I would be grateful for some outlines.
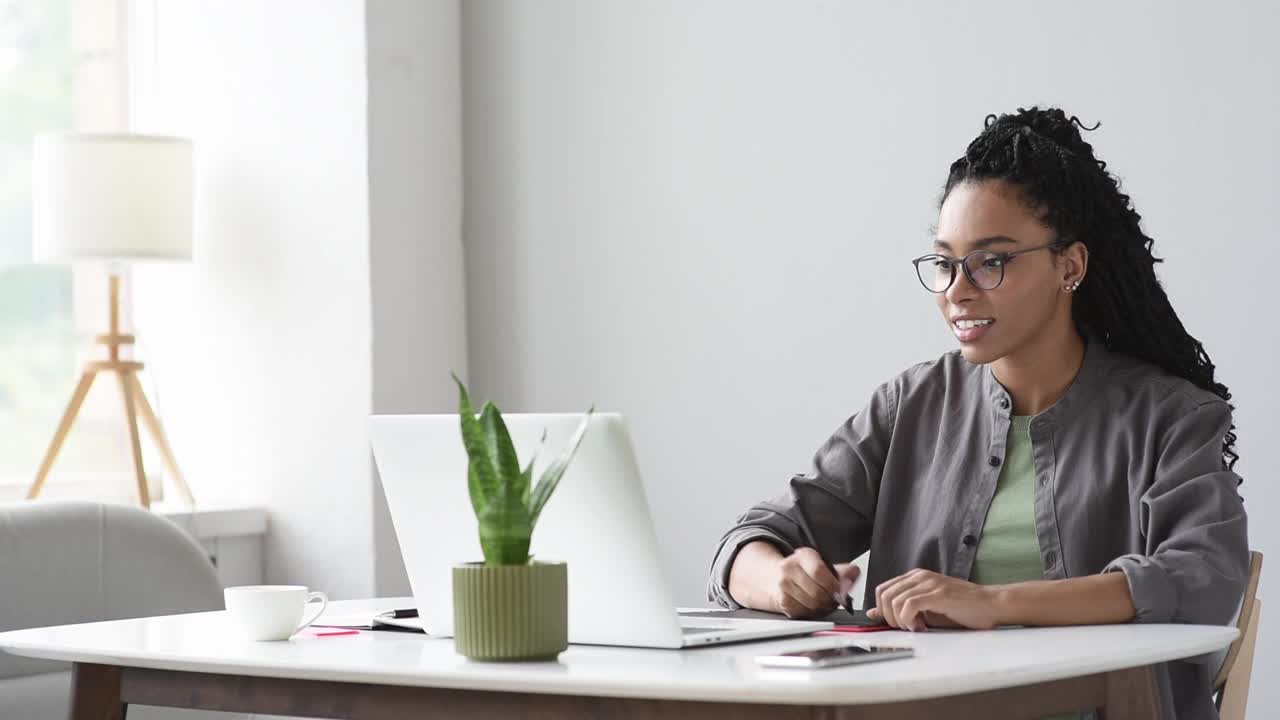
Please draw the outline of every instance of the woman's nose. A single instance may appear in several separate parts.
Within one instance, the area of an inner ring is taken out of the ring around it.
[[[955,303],[975,297],[980,290],[969,280],[968,275],[964,272],[962,268],[957,268],[954,280],[945,294],[949,302]]]

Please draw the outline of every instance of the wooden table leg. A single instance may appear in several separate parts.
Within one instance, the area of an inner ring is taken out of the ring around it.
[[[1158,720],[1162,719],[1159,690],[1155,675],[1155,666],[1149,665],[1106,673],[1106,691],[1105,702],[1099,712],[1100,720]]]
[[[93,664],[75,663],[72,669],[72,690],[69,720],[125,720],[127,707],[121,698],[121,684],[122,672],[120,667]]]

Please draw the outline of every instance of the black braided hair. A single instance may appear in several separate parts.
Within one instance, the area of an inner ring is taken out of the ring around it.
[[[964,155],[951,164],[940,204],[959,183],[989,179],[1001,179],[1020,189],[1024,202],[1041,214],[1041,220],[1064,244],[1054,248],[1057,253],[1074,241],[1083,242],[1089,252],[1088,274],[1074,295],[1072,317],[1081,334],[1096,334],[1110,350],[1142,359],[1230,401],[1229,388],[1215,379],[1215,368],[1201,342],[1186,332],[1155,273],[1155,264],[1164,261],[1152,254],[1153,239],[1145,234],[1129,196],[1120,189],[1120,181],[1106,170],[1106,163],[1095,157],[1092,146],[1081,137],[1080,129],[1095,130],[1059,109],[1031,107],[1012,114],[987,115],[983,131],[968,145]],[[1223,439],[1224,466],[1231,470],[1238,458],[1234,423]]]

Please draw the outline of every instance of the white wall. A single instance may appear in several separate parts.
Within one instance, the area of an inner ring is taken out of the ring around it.
[[[373,324],[373,410],[379,413],[456,412],[456,391],[449,372],[465,377],[467,366],[462,247],[462,150],[459,12],[456,0],[370,0],[367,5],[370,249],[370,282]],[[376,593],[382,597],[411,594],[380,482],[375,482]]]
[[[197,173],[196,263],[188,267],[151,269],[138,274],[137,316],[146,344],[142,349],[159,379],[161,413],[199,502],[240,499],[263,503],[271,513],[266,555],[267,581],[309,584],[338,598],[371,596],[374,587],[372,477],[364,422],[371,407],[370,219],[368,201],[364,3],[358,1],[156,0],[154,76],[142,75],[153,85],[136,118],[137,128],[188,135],[196,139]]]
[[[1270,366],[1280,347],[1267,314],[1273,292],[1271,212],[1280,147],[1273,127],[1280,105],[1273,69],[1280,63],[1280,8],[1262,3],[1083,2],[1068,4],[977,2],[866,3],[701,1],[468,2],[463,5],[468,341],[475,389],[509,411],[576,410],[591,404],[628,414],[678,602],[701,603],[707,563],[719,535],[748,504],[781,491],[836,425],[861,406],[873,386],[910,364],[944,352],[954,344],[907,262],[924,247],[948,165],[980,130],[984,115],[1035,103],[1060,105],[1103,128],[1089,137],[1131,194],[1166,262],[1161,273],[1187,327],[1204,341],[1239,403],[1241,470],[1254,545],[1280,558],[1280,530],[1265,520],[1280,504],[1280,464],[1268,452],[1280,399]],[[1255,678],[1280,674],[1280,622],[1263,621]],[[1252,718],[1268,717],[1280,709],[1280,688],[1258,681],[1252,688]],[[1280,569],[1263,575],[1262,595],[1280,599]]]

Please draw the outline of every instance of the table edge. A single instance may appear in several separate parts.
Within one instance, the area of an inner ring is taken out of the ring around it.
[[[888,684],[878,687],[858,686],[849,688],[775,685],[740,687],[708,687],[704,685],[671,685],[619,686],[588,678],[559,680],[549,685],[546,680],[502,679],[495,681],[492,677],[389,672],[369,673],[345,670],[340,672],[293,665],[261,665],[248,672],[242,664],[168,657],[52,649],[6,637],[32,630],[0,633],[0,649],[15,655],[58,661],[171,671],[364,684],[585,696],[721,702],[769,703],[793,705],[857,705],[921,700],[1002,689],[1116,671],[1199,656],[1225,649],[1239,634],[1235,627],[1200,626],[1222,631],[1225,635],[1219,638],[1207,637],[1177,653],[1148,651],[1118,662],[1112,656],[1084,665],[1031,668],[1024,672],[1000,672],[985,676],[966,676],[963,683],[953,680],[926,684]],[[822,672],[781,670],[778,672]]]

